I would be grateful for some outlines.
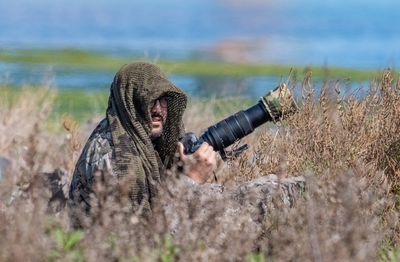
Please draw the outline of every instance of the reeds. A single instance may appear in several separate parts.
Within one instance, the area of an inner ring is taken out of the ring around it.
[[[95,190],[97,195],[94,211],[97,215],[87,221],[88,227],[84,232],[72,230],[66,209],[54,213],[47,205],[51,193],[46,185],[46,173],[58,168],[71,176],[76,159],[90,129],[81,127],[71,118],[64,118],[65,133],[53,133],[48,131],[46,124],[54,97],[47,89],[26,89],[16,98],[0,96],[0,155],[8,160],[0,184],[0,261],[77,260],[99,261],[122,260],[145,261],[261,261],[265,260],[346,261],[394,260],[399,243],[399,203],[400,171],[395,148],[400,138],[400,85],[387,70],[382,76],[360,91],[350,94],[342,82],[325,81],[321,86],[315,86],[309,74],[300,85],[290,81],[291,87],[297,89],[300,111],[276,126],[263,127],[242,140],[252,147],[239,157],[221,164],[216,178],[227,186],[272,173],[281,178],[302,175],[306,178],[306,191],[293,207],[266,205],[265,214],[248,202],[248,212],[226,213],[229,200],[222,198],[204,197],[196,202],[188,199],[191,193],[189,189],[173,187],[162,192],[151,219],[146,222],[128,211],[123,183],[117,183],[105,174],[98,174]],[[186,129],[198,131],[221,118],[211,110],[205,114],[201,104],[193,104],[186,113]],[[179,230],[171,230],[175,221],[179,221]],[[167,207],[171,202],[174,206],[173,213]]]

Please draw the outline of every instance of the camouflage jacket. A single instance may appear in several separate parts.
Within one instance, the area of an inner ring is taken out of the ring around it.
[[[107,119],[103,119],[98,125],[89,138],[88,142],[83,149],[82,154],[88,156],[85,158],[80,157],[76,165],[69,191],[70,204],[73,206],[79,203],[84,203],[84,208],[87,212],[90,207],[89,198],[94,180],[94,174],[98,171],[103,171],[112,175],[115,176],[112,163],[115,158],[115,151],[113,145],[111,133]]]

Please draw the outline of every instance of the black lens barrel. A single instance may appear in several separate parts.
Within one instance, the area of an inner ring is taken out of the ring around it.
[[[272,120],[261,100],[257,104],[245,110],[240,111],[233,115],[223,120],[208,128],[206,132],[199,138],[204,141],[205,141],[213,147],[215,151],[221,151],[232,144],[236,141],[249,134],[256,128],[267,121],[271,121]]]

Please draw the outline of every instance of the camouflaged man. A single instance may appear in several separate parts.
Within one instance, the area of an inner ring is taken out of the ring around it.
[[[176,160],[176,151],[184,167],[183,188],[194,188],[201,191],[200,195],[213,198],[220,194],[235,196],[237,192],[242,192],[246,188],[246,196],[257,194],[258,202],[263,202],[266,196],[259,195],[259,192],[272,192],[278,187],[282,193],[282,197],[291,205],[294,191],[286,188],[302,188],[303,180],[276,182],[276,177],[268,176],[253,182],[250,186],[242,185],[230,191],[225,189],[222,185],[212,184],[198,188],[196,184],[203,184],[213,173],[216,167],[217,155],[212,146],[204,142],[190,157],[185,155],[183,145],[178,142],[184,135],[182,118],[187,102],[187,97],[180,89],[171,83],[157,66],[147,63],[141,62],[123,66],[116,75],[111,86],[111,90],[105,119],[101,121],[89,138],[77,163],[70,186],[69,197],[69,205],[74,225],[80,225],[79,218],[83,214],[89,214],[91,207],[91,198],[96,173],[102,172],[115,177],[117,182],[128,178],[129,197],[134,212],[141,214],[150,214],[157,194],[158,187],[166,176],[165,170],[171,168]],[[261,99],[272,121],[278,121],[284,116],[284,112],[290,112],[297,108],[286,85],[282,84]],[[289,104],[289,111],[283,109],[284,104]]]
[[[90,211],[90,197],[96,172],[105,172],[117,177],[130,176],[132,182],[130,195],[134,209],[143,212],[151,210],[153,200],[165,169],[171,167],[180,137],[184,134],[182,118],[187,102],[187,97],[180,89],[170,82],[158,67],[149,63],[139,62],[123,66],[116,75],[112,83],[106,116],[95,129],[88,140],[77,163],[70,186],[69,197],[69,205],[73,212]],[[183,154],[182,144],[178,149],[185,164],[185,174],[198,183],[204,183],[216,168],[217,154],[210,145],[204,142],[189,161]]]

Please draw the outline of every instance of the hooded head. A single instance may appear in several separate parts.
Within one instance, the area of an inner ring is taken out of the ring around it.
[[[185,94],[177,87],[169,81],[159,67],[149,63],[141,62],[124,65],[116,75],[111,86],[111,91],[107,113],[107,118],[110,125],[115,151],[115,172],[119,175],[131,175],[135,178],[134,187],[139,187],[139,191],[146,190],[147,179],[158,180],[160,179],[159,169],[161,164],[172,157],[176,150],[176,146],[179,138],[183,131],[182,117],[186,107],[187,99]],[[152,120],[151,109],[155,103],[155,101],[163,96],[167,101],[167,116],[164,120],[162,131],[159,138],[152,142]],[[150,196],[153,194],[150,189]]]

